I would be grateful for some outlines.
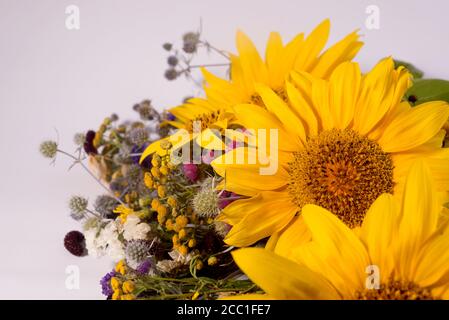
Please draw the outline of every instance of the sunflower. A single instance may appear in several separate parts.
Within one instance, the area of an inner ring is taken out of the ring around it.
[[[252,295],[250,298],[298,299],[449,299],[449,235],[446,224],[439,223],[441,208],[438,203],[435,185],[431,178],[430,170],[421,160],[413,164],[407,179],[401,204],[390,194],[382,194],[370,208],[361,227],[356,229],[351,229],[333,214],[321,207],[314,205],[306,205],[303,209],[302,218],[312,236],[313,240],[304,245],[297,241],[289,242],[289,257],[284,257],[266,249],[246,248],[233,253],[234,260],[248,276],[265,291],[266,295]],[[290,233],[302,233],[304,228],[299,224],[292,224]]]
[[[425,158],[437,180],[439,191],[449,190],[449,149],[441,148],[445,132],[441,129],[449,115],[449,105],[444,102],[431,102],[412,107],[402,98],[410,83],[410,74],[403,68],[395,69],[392,58],[387,58],[378,63],[370,72],[362,76],[357,63],[346,62],[337,67],[328,80],[319,79],[303,72],[291,74],[291,80],[286,83],[288,103],[284,101],[270,88],[262,85],[257,88],[266,109],[249,104],[234,106],[235,115],[244,127],[256,129],[278,129],[279,142],[275,152],[252,163],[233,163],[234,157],[242,152],[247,159],[260,151],[250,146],[236,149],[223,155],[212,162],[212,166],[218,174],[226,178],[225,189],[247,197],[236,201],[225,208],[219,218],[234,226],[224,241],[233,246],[247,246],[261,239],[278,233],[297,215],[306,204],[316,204],[329,210],[339,217],[347,226],[353,228],[361,225],[367,210],[377,197],[383,193],[398,195],[402,193],[406,173],[413,159]],[[271,175],[260,175],[267,159],[278,163],[277,171]]]
[[[196,138],[199,133],[194,133],[194,123],[197,121],[201,123],[200,127],[201,131],[208,129],[217,129],[222,132],[224,128],[232,127],[233,121],[233,111],[231,107],[237,104],[250,103],[263,106],[261,98],[255,89],[257,83],[266,84],[281,96],[285,96],[285,79],[292,70],[307,71],[319,78],[328,78],[336,66],[345,61],[352,60],[364,43],[358,41],[359,35],[354,31],[322,53],[328,38],[330,29],[330,20],[325,20],[305,39],[303,33],[298,34],[293,40],[284,45],[280,36],[277,32],[271,32],[266,49],[266,58],[264,62],[251,40],[241,31],[237,32],[236,41],[238,55],[230,55],[231,68],[229,80],[220,78],[202,68],[206,84],[205,88],[206,98],[194,98],[189,100],[184,104],[168,110],[175,118],[165,123],[179,129],[184,129],[188,134],[190,139]],[[222,149],[223,145],[208,132],[202,138],[210,143],[199,143],[213,149]],[[142,158],[154,152],[164,152],[160,147],[160,142],[155,142],[147,148]],[[178,141],[178,137],[171,137],[166,140]]]

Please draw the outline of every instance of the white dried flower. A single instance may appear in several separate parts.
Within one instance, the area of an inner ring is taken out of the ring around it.
[[[127,241],[136,240],[144,240],[148,238],[148,234],[151,230],[151,226],[149,224],[142,222],[138,216],[134,214],[127,215],[127,219],[123,226],[123,236]]]

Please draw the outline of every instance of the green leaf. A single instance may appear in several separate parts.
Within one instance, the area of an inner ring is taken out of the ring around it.
[[[449,102],[449,81],[440,79],[416,79],[413,85],[406,93],[405,98],[414,105],[418,105],[426,102],[442,100],[443,101]]]
[[[404,61],[398,60],[394,60],[395,68],[399,68],[397,67],[402,66],[404,67],[413,75],[414,79],[420,79],[422,78],[424,74],[423,71],[420,70],[410,63]]]

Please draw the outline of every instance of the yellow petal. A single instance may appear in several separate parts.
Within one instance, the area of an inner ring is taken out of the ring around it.
[[[236,193],[236,194],[250,197],[256,195],[259,191],[255,189],[251,188],[246,188],[234,182],[228,181],[227,182],[225,178],[224,180],[217,185],[216,189],[219,190],[225,190]]]
[[[354,117],[354,128],[363,135],[367,134],[386,114],[394,104],[393,101],[396,83],[394,81],[394,61],[390,58],[381,60],[364,78],[359,99]]]
[[[335,68],[341,63],[352,60],[363,45],[363,42],[358,41],[359,36],[357,32],[353,32],[332,46],[320,57],[318,62],[311,72],[315,76],[320,78],[327,79]]]
[[[262,200],[262,196],[259,192],[250,198],[237,200],[231,203],[224,208],[221,213],[220,219],[227,222],[232,225],[236,225],[245,218],[248,214],[252,214],[260,212],[260,204]]]
[[[311,240],[311,234],[303,220],[302,215],[293,219],[291,223],[281,232],[278,238],[274,251],[275,253],[287,258],[291,257],[292,249],[305,243]]]
[[[261,159],[258,155],[256,150],[248,148],[239,147],[213,160],[211,164],[216,173],[230,181],[234,181],[243,187],[259,190],[274,190],[282,187],[286,185],[288,178],[288,174],[281,164],[289,161],[281,151],[274,156],[268,156]],[[264,175],[264,170],[267,170]]]
[[[315,79],[312,84],[312,93],[311,97],[315,108],[317,110],[320,123],[320,127],[324,130],[328,130],[334,128],[334,122],[331,111],[330,98],[330,92],[329,83],[323,80],[319,79]]]
[[[414,279],[420,286],[427,287],[434,287],[441,284],[447,285],[449,282],[449,252],[448,248],[449,240],[449,235],[446,233],[438,236],[426,246],[421,255],[417,259],[418,265]]]
[[[411,278],[416,267],[416,254],[422,245],[432,233],[436,229],[439,215],[438,199],[429,168],[422,160],[417,160],[412,166],[406,180],[402,203],[402,217],[397,241],[399,253],[399,269],[402,277]]]
[[[239,247],[248,246],[281,230],[289,223],[296,213],[298,209],[292,202],[287,192],[264,192],[260,194],[260,198],[258,202],[253,201],[252,205],[247,211],[239,210],[241,215],[247,213],[238,223],[233,226],[231,230],[227,235],[224,241],[230,245]],[[239,206],[238,202],[243,202],[242,200],[238,200],[226,207],[222,214],[226,217],[230,210],[235,210]],[[248,205],[246,201],[243,206]],[[229,206],[234,205],[233,208]]]
[[[330,23],[329,19],[326,19],[317,26],[306,39],[304,43],[303,49],[300,55],[298,55],[297,60],[295,64],[295,70],[309,70],[316,62],[320,53],[324,47],[326,43],[329,36],[330,28]]]
[[[300,92],[290,82],[286,82],[286,88],[290,103],[297,116],[302,120],[305,129],[308,136],[315,136],[318,132],[318,120],[313,108]]]
[[[285,130],[279,120],[273,115],[268,112],[264,109],[258,106],[247,104],[242,104],[234,107],[234,111],[238,119],[237,122],[245,128],[248,129],[257,130],[261,129],[263,130],[274,129],[278,131],[278,139],[279,149],[285,151],[297,151],[301,145],[298,139],[291,139],[289,132]]]
[[[284,77],[282,66],[283,60],[282,58],[283,48],[282,40],[280,34],[276,32],[271,32],[269,38],[266,50],[266,62],[268,69],[270,81],[269,85],[274,87],[281,83]]]
[[[251,40],[242,32],[238,30],[236,38],[236,44],[243,73],[246,80],[247,84],[252,83],[258,82],[267,83],[268,79],[268,76],[266,68],[257,50]]]
[[[269,295],[277,299],[336,299],[338,295],[328,282],[317,274],[291,261],[276,255],[270,251],[258,248],[248,248],[239,250],[233,252],[233,257],[238,266],[247,274],[249,278],[264,290]]]
[[[156,141],[152,143],[145,149],[140,158],[139,163],[142,163],[146,158],[154,153],[156,153],[160,155],[163,155],[167,153],[167,150],[162,149],[161,146],[161,142],[164,141],[169,141],[169,137],[167,137],[160,140]]]
[[[385,152],[399,152],[408,150],[418,146],[426,142],[436,135],[440,130],[449,117],[449,105],[445,102],[438,101],[425,103],[415,107],[405,113],[401,113],[398,117],[391,121],[384,131],[378,142]]]
[[[210,129],[204,129],[198,136],[196,140],[197,144],[203,148],[207,149],[208,150],[225,150],[225,145],[219,135],[219,132],[216,132]]]
[[[365,271],[366,267],[370,264],[368,255],[364,246],[353,231],[346,226],[339,218],[325,209],[314,205],[306,205],[302,210],[302,215],[306,224],[312,235],[313,243],[320,247],[322,253],[328,255],[331,253],[338,252],[340,262],[337,262],[333,268],[341,272],[341,277],[344,277],[347,285],[353,288],[360,288],[364,285],[366,276]]]
[[[383,194],[374,202],[367,212],[360,231],[360,237],[366,246],[368,250],[372,263],[380,267],[382,280],[387,280],[393,267],[388,263],[393,260],[392,253],[390,246],[395,237],[397,230],[399,218],[399,213],[396,208],[395,198],[389,194]]]
[[[292,136],[291,139],[300,139],[304,144],[306,140],[305,130],[301,121],[281,98],[268,87],[263,85],[257,85],[256,90],[262,98],[267,109],[277,116],[277,117],[283,124],[287,128],[289,132],[295,133],[298,137]]]
[[[361,79],[361,73],[358,64],[349,62],[345,62],[338,66],[332,74],[330,80],[330,90],[331,104],[330,108],[333,118],[335,127],[338,129],[343,129],[347,128],[353,119],[355,106],[358,98]]]

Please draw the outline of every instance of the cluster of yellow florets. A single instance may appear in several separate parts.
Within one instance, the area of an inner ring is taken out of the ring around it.
[[[131,280],[127,280],[123,282],[118,278],[116,277],[112,277],[110,281],[111,287],[113,290],[112,300],[133,300],[135,299],[135,295],[133,293],[135,289],[135,285],[134,284]]]
[[[135,296],[133,293],[135,289],[134,281],[128,280],[123,281],[118,277],[111,277],[110,284],[113,291],[112,300],[134,300]],[[119,274],[123,276],[127,273],[127,268],[126,263],[123,259],[116,264],[115,271]]]
[[[191,207],[185,203],[181,205],[176,193],[170,187],[170,175],[176,167],[170,160],[169,155],[163,156],[154,153],[151,160],[152,168],[150,171],[145,173],[144,180],[145,185],[150,189],[157,191],[157,198],[152,199],[151,204],[151,209],[157,213],[157,220],[160,225],[168,231],[174,233],[172,238],[173,248],[183,255],[188,254],[189,250],[195,247],[197,242],[194,236],[193,229],[188,227],[188,223],[196,223],[197,219]]]

